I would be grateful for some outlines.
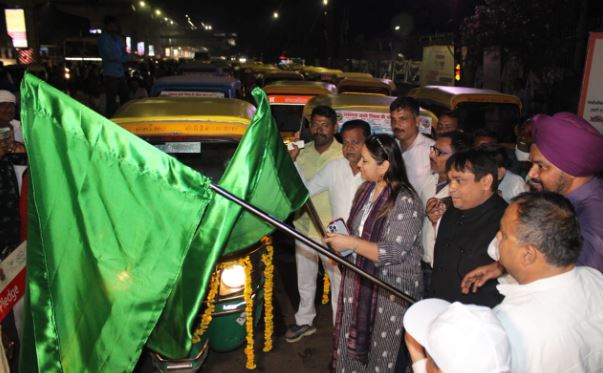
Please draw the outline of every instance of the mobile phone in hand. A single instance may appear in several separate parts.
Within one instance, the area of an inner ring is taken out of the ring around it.
[[[329,232],[333,233],[337,233],[346,235],[350,235],[349,229],[347,227],[343,219],[339,218],[329,223],[328,227],[327,227]],[[343,256],[347,256],[355,252],[351,249],[347,249],[340,252],[339,251],[339,255]]]

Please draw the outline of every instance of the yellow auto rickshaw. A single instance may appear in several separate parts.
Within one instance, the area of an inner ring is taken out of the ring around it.
[[[415,98],[421,105],[438,115],[447,110],[455,110],[458,114],[460,128],[469,133],[480,128],[484,128],[497,134],[500,143],[515,143],[514,127],[520,121],[522,109],[521,100],[516,96],[502,93],[493,90],[464,87],[434,86],[417,87],[409,91],[408,96]]]
[[[282,137],[287,142],[294,137],[294,134],[301,129],[303,108],[309,100],[318,95],[332,94],[336,93],[336,88],[333,84],[321,82],[309,81],[276,81],[264,87],[270,103],[272,112]]]
[[[120,108],[112,119],[117,124],[217,182],[224,172],[255,112],[255,107],[249,103],[238,99],[197,97],[153,97],[130,101]],[[265,270],[272,266],[265,266],[261,257],[270,245],[269,241],[263,240],[228,257],[222,257],[213,271],[219,283],[213,302],[206,300],[198,321],[202,325],[201,321],[211,316],[211,324],[202,332],[195,331],[189,356],[185,359],[171,360],[151,352],[153,364],[161,372],[196,372],[202,365],[208,353],[208,348],[220,352],[233,350],[245,343],[247,334],[248,322],[256,325],[262,313],[265,290]],[[245,270],[240,261],[248,257],[252,263],[251,282],[247,283]],[[246,311],[247,299],[253,299],[253,316],[248,320]],[[213,296],[209,290],[207,297]]]
[[[357,94],[357,93],[378,95],[391,96],[395,89],[395,85],[391,80],[387,79],[368,78],[364,77],[365,78],[345,78],[337,83],[338,93]]]

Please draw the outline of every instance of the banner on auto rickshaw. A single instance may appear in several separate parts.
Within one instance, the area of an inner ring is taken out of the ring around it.
[[[360,119],[365,121],[370,124],[372,134],[392,134],[390,113],[373,112],[357,111],[341,109],[336,110],[339,129],[347,121]],[[432,118],[422,115],[417,118],[420,132],[422,133],[431,135],[432,122]]]
[[[26,263],[26,240],[21,244],[3,260],[0,263],[0,321],[6,317],[15,305],[22,297],[25,291]]]
[[[590,32],[588,47],[581,91],[578,114],[586,120],[601,133],[603,134],[603,69],[600,67],[603,66],[603,32]]]

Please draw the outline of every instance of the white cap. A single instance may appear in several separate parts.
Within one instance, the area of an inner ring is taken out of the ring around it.
[[[1,103],[7,102],[16,103],[16,98],[14,94],[7,90],[0,90],[0,103]]]
[[[476,305],[465,305],[458,302],[452,303],[439,299],[428,299],[417,302],[406,311],[403,322],[406,331],[418,341],[426,350],[441,370],[445,373],[509,373],[511,366],[511,348],[504,329],[490,308]]]

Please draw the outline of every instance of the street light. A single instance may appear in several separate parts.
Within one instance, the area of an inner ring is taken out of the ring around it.
[[[168,22],[168,18],[166,17],[164,17],[164,21],[167,22]]]
[[[146,5],[147,5],[145,1],[139,1],[139,6],[142,8],[146,7]]]
[[[163,13],[161,11],[160,9],[156,9],[155,12],[156,15],[159,16]]]
[[[273,15],[273,19],[277,19],[279,18],[279,14],[278,12],[274,12]]]
[[[399,31],[400,30],[400,26],[398,25],[397,24],[394,28],[395,31]]]
[[[323,6],[327,6],[328,4],[328,0],[324,0],[322,1],[323,5]]]

